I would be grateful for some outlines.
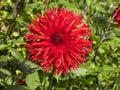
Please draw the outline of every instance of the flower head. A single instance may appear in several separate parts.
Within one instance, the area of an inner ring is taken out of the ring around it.
[[[90,51],[91,53],[92,42],[87,38],[91,35],[90,33],[90,29],[88,25],[82,21],[82,20],[81,16],[75,13],[64,8],[56,9],[58,8],[52,8],[54,9],[50,9],[46,10],[43,16],[39,14],[38,15],[38,20],[33,20],[33,25],[29,25],[28,27],[30,31],[30,34],[26,34],[25,38],[26,44],[25,46],[28,52],[29,58],[34,62],[38,64],[42,67],[43,67],[43,70],[48,71],[53,67],[53,73],[56,74],[62,74],[60,73],[64,72],[64,74],[72,68],[77,69],[79,63],[83,62],[85,61],[85,57]]]
[[[113,13],[114,21],[115,21],[119,24],[117,25],[120,26],[120,5],[119,7],[115,9]]]

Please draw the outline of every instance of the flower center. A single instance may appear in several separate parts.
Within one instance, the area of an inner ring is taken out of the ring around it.
[[[56,33],[52,35],[51,36],[51,40],[53,43],[53,44],[57,46],[57,45],[62,44],[62,36],[60,34]]]

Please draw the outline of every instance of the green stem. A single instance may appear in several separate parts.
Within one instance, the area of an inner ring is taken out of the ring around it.
[[[104,41],[107,34],[113,21],[115,17],[120,10],[120,8],[118,8],[114,14],[110,22],[107,22],[107,28],[106,26],[105,31],[100,40],[100,42],[103,42]]]
[[[53,76],[52,73],[49,77],[49,82],[50,80],[49,85],[47,90],[52,90],[52,86],[53,80]]]
[[[88,6],[87,5],[86,0],[84,0],[83,5],[84,5],[83,12],[83,17],[86,17],[87,9]]]
[[[66,90],[72,90],[72,85],[71,87],[72,83],[71,81],[72,81],[71,73],[69,76],[68,83],[68,87],[67,85]]]
[[[24,1],[17,0],[14,7],[13,11],[11,17],[12,15],[12,19],[10,20],[6,30],[6,33],[2,41],[3,42],[5,42],[7,38],[11,33],[15,25],[15,20],[18,14],[18,10],[20,13],[21,7],[23,7],[21,3],[21,2],[24,3]]]
[[[109,21],[111,22],[107,22],[107,27],[106,25],[105,31],[101,37],[100,40],[101,43],[104,42],[105,38],[106,40],[106,36],[108,32],[110,29],[111,24],[112,24],[115,17],[118,12],[119,12],[120,8],[119,9],[118,8],[112,17],[113,18]],[[95,61],[99,47],[96,47],[95,56],[93,57],[93,61]]]
[[[19,0],[17,0],[15,4],[15,6],[12,13],[12,19],[10,21],[6,31],[6,36],[10,33],[13,26],[14,26],[15,18],[17,15],[17,7]]]

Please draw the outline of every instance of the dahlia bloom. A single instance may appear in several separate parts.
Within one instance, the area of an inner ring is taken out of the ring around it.
[[[119,27],[120,27],[120,5],[119,7],[115,9],[113,13],[114,21],[116,21],[117,22]]]
[[[54,9],[50,9],[46,10],[43,16],[39,14],[38,15],[38,20],[33,20],[33,25],[29,25],[28,27],[30,31],[30,33],[28,34],[26,34],[25,39],[26,43],[25,48],[27,49],[30,60],[40,65],[43,69],[43,70],[48,71],[53,67],[53,74],[58,74],[60,75],[62,73],[66,74],[67,71],[70,71],[70,68],[77,69],[79,63],[85,62],[85,56],[90,52],[91,52],[92,43],[88,38],[90,35],[91,37],[89,26],[85,23],[83,22],[81,16],[75,13],[64,8],[56,9],[58,8],[52,8]]]

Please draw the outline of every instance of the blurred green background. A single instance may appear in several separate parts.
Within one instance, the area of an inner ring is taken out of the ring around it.
[[[120,0],[0,0],[0,90],[120,90],[120,34],[120,29],[117,25],[112,19],[113,12],[115,8],[117,8],[120,2]],[[31,24],[32,23],[32,19],[36,19],[36,17],[37,13],[44,14],[45,9],[50,8],[56,7],[60,7],[62,6],[70,10],[80,14],[83,15],[83,18],[85,22],[87,22],[90,26],[93,36],[91,37],[93,41],[93,51],[87,56],[86,63],[80,65],[80,67],[76,70],[72,70],[66,74],[66,76],[63,75],[59,76],[53,76],[51,71],[49,72],[43,72],[39,66],[31,62],[27,57],[27,53],[24,47],[25,42],[24,41],[24,37],[27,32],[28,32],[27,25]]]

